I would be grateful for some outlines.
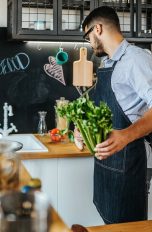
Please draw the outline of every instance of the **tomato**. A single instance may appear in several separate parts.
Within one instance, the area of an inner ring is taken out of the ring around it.
[[[55,142],[60,142],[62,137],[60,134],[50,134],[51,138],[52,141]]]
[[[50,130],[50,134],[60,134],[60,130],[57,128],[53,128],[55,129]]]
[[[49,131],[51,139],[53,142],[60,142],[62,138],[62,136],[59,129],[57,128],[55,128]]]

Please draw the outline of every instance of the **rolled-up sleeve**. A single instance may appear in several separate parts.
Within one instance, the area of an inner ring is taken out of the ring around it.
[[[146,51],[141,51],[140,49],[139,53],[135,54],[137,55],[137,58],[135,59],[131,69],[131,74],[129,80],[129,81],[131,85],[134,89],[140,98],[145,101],[149,109],[150,108],[152,107],[152,55],[150,54]]]

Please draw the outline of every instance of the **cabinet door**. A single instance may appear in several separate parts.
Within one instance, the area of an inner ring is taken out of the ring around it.
[[[64,35],[75,36],[79,35],[79,36],[83,34],[82,29],[82,23],[84,19],[95,6],[94,1],[88,0],[58,0],[58,34],[60,35]]]
[[[54,158],[52,159],[40,159],[26,160],[22,161],[23,164],[29,173],[32,178],[38,178],[41,180],[42,184],[42,192],[47,195],[47,199],[48,198],[51,205],[57,210],[58,210],[58,159]]]
[[[151,37],[152,39],[152,0],[138,0],[136,4],[137,4],[136,13],[137,11],[137,23],[136,27],[137,31],[137,37],[142,37],[146,38],[147,37]]]
[[[133,37],[134,31],[134,0],[97,0],[98,2],[98,6],[109,6],[115,9],[119,17],[121,29],[125,37]]]
[[[55,0],[23,0],[18,0],[16,1],[12,0],[8,0],[8,28],[10,33],[12,33],[12,38],[19,39],[46,39],[47,36],[53,35],[57,34],[57,1]]]
[[[58,212],[61,217],[66,224],[70,227],[76,223],[80,224],[84,226],[95,226],[104,224],[102,219],[95,207],[93,203],[93,179],[94,161],[93,157],[75,157],[71,158],[62,158],[58,160]]]

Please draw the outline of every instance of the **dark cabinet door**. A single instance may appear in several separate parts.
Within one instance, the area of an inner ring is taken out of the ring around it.
[[[43,40],[66,41],[82,41],[82,22],[86,16],[95,6],[95,1],[89,0],[14,0],[8,0],[8,36],[10,39],[31,40]]]
[[[125,37],[133,37],[134,33],[134,14],[135,16],[134,7],[134,0],[97,0],[97,5],[100,6],[109,6],[115,9],[119,17],[121,29]]]
[[[137,1],[136,12],[137,12],[136,17],[137,15],[136,19],[137,25],[136,24],[137,30],[137,37],[150,38],[148,37],[152,38],[152,0],[139,0]]]
[[[94,7],[94,1],[88,0],[58,0],[58,33],[59,35],[80,36],[83,34],[82,31],[82,23],[84,19]]]
[[[9,37],[13,39],[35,39],[40,40],[40,39],[44,40],[50,36],[55,35],[57,35],[57,1],[55,0],[15,0],[17,1],[12,0],[8,0],[8,29]]]

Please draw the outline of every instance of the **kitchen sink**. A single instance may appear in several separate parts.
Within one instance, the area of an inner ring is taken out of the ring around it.
[[[14,141],[16,141],[22,143],[23,145],[22,149],[21,149],[17,152],[46,152],[48,151],[47,147],[46,147],[32,134],[11,134],[8,136],[2,138],[4,139]]]

